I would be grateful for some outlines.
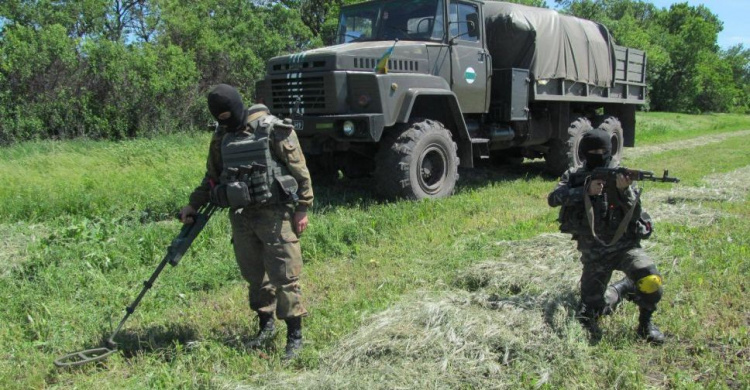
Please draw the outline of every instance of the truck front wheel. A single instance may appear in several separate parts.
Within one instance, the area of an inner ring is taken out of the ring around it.
[[[453,193],[458,176],[457,168],[459,164],[456,143],[452,141],[451,133],[438,121],[424,119],[411,121],[408,125],[399,127],[386,134],[376,157],[375,177],[378,191],[387,198],[403,197],[408,199],[441,198],[449,196]]]

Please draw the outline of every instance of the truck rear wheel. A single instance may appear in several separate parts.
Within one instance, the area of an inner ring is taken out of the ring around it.
[[[456,144],[452,139],[451,134],[440,122],[427,119],[413,120],[408,125],[395,129],[386,135],[376,157],[375,177],[378,191],[387,198],[403,197],[409,199],[442,198],[449,196],[453,193],[458,176],[457,168],[459,163]]]
[[[606,116],[598,128],[607,132],[610,136],[612,144],[612,150],[611,154],[613,163],[619,163],[622,157],[623,144],[624,144],[623,130],[620,122],[615,116]],[[583,165],[583,155],[579,148],[580,139],[586,131],[590,131],[590,125],[588,130],[578,129],[574,130],[572,124],[569,131],[570,164],[577,167]]]
[[[624,134],[621,123],[618,118],[611,116],[607,116],[598,128],[603,130],[610,134],[612,145],[612,162],[617,164],[621,161],[624,144]]]
[[[573,166],[580,166],[580,158],[578,155],[578,146],[581,136],[586,132],[593,129],[588,119],[584,117],[578,117],[572,121],[567,131],[568,136],[568,140],[558,139],[554,139],[549,142],[549,149],[545,155],[546,170],[551,173],[559,176],[569,168]]]

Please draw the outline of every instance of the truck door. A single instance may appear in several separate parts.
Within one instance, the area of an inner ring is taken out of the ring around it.
[[[491,60],[483,45],[484,22],[478,4],[472,2],[451,0],[449,4],[449,37],[451,41],[452,79],[451,88],[457,96],[463,113],[486,113],[486,108],[489,78],[488,71]]]

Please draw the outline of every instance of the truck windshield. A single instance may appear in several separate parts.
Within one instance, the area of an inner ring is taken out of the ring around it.
[[[444,34],[443,25],[443,0],[411,0],[407,1],[387,1],[368,3],[342,8],[340,17],[337,42],[341,43],[396,39],[425,41],[434,40],[442,40]]]

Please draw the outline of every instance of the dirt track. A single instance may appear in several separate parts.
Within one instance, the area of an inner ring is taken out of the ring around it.
[[[625,159],[632,159],[641,157],[647,155],[669,151],[673,150],[688,149],[692,148],[720,142],[730,138],[739,137],[750,135],[750,129],[741,131],[705,136],[662,144],[631,148],[625,149],[624,154]]]

